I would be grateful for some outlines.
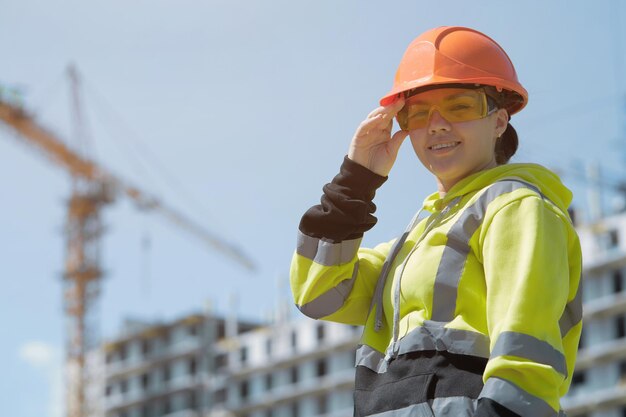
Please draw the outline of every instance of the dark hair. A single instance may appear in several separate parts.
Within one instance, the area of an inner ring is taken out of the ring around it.
[[[506,164],[517,151],[519,142],[517,132],[510,123],[508,123],[505,131],[497,140],[495,148],[496,164],[501,165]],[[488,99],[492,99],[497,107],[506,109],[508,113],[511,107],[517,105],[521,98],[518,94],[507,90],[503,90],[499,91],[495,88],[491,86],[484,86],[485,90],[488,96]],[[510,121],[510,115],[508,117]]]
[[[509,123],[504,133],[498,138],[496,142],[495,150],[496,164],[501,165],[506,164],[510,159],[516,152],[518,148],[518,137],[517,133],[511,124]]]

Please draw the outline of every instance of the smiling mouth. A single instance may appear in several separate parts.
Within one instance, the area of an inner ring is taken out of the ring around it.
[[[429,150],[437,150],[454,148],[460,144],[461,143],[457,141],[453,141],[451,142],[441,143],[435,144],[433,145],[428,147]]]

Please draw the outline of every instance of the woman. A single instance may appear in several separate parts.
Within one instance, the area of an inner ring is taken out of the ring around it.
[[[508,119],[526,105],[527,96],[506,53],[495,41],[475,30],[459,27],[441,27],[426,32],[412,42],[399,65],[393,89],[358,127],[338,175],[325,188],[320,204],[307,211],[301,221],[297,250],[291,266],[292,291],[298,308],[309,317],[365,326],[357,356],[355,396],[355,416],[385,413],[390,416],[562,416],[558,400],[566,393],[571,380],[582,323],[581,299],[578,292],[581,270],[580,243],[566,211],[572,196],[554,173],[536,164],[506,164],[517,148],[517,135]],[[420,220],[419,212],[399,238],[371,249],[360,247],[361,238],[375,223],[373,198],[376,190],[386,181],[402,141],[408,136],[420,161],[435,176],[439,190],[424,200],[423,209],[431,214]],[[395,116],[402,129],[391,136],[392,121]]]

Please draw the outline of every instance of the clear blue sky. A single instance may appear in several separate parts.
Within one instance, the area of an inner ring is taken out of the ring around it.
[[[155,0],[86,2],[82,1],[0,0],[0,84],[22,88],[26,107],[36,110],[40,121],[65,139],[72,137],[70,104],[64,72],[70,62],[76,63],[86,82],[84,101],[94,153],[100,163],[236,243],[258,262],[259,273],[248,274],[157,216],[141,214],[123,199],[103,212],[108,231],[103,240],[102,265],[107,272],[99,307],[102,336],[114,336],[124,318],[171,319],[201,308],[209,298],[217,311],[228,311],[230,294],[238,294],[240,314],[261,319],[279,300],[288,298],[287,276],[299,218],[308,207],[318,201],[322,185],[335,175],[356,126],[391,86],[396,66],[407,44],[422,31],[441,25],[465,25],[484,31],[507,49],[530,96],[529,106],[512,121],[522,139],[516,161],[538,162],[562,171],[564,181],[576,191],[575,203],[585,208],[585,188],[571,172],[594,160],[614,174],[624,175],[624,81],[617,82],[617,70],[626,68],[626,7],[616,0],[584,1],[401,1],[379,2],[360,0],[329,1]],[[2,330],[0,396],[4,415],[18,417],[61,417],[59,377],[64,339],[61,273],[63,269],[65,201],[71,191],[68,175],[0,126],[0,326]],[[376,197],[380,222],[365,238],[367,245],[390,239],[399,233],[435,184],[406,143],[388,181]]]

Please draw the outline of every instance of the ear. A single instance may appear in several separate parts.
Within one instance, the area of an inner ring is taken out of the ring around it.
[[[499,137],[504,133],[508,125],[508,122],[510,118],[506,109],[498,109],[496,113],[496,126],[495,128],[496,132],[496,136]]]

